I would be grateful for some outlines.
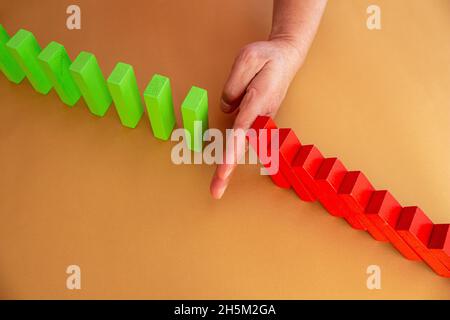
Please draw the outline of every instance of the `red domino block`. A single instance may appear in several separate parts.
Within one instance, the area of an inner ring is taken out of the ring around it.
[[[394,247],[407,259],[417,261],[422,260],[416,253],[396,231],[395,229],[398,223],[402,209],[401,205],[396,200],[388,191],[383,190],[383,191],[374,191],[366,208],[366,215],[385,235]]]
[[[258,116],[250,128],[256,131],[256,138],[253,138],[248,135],[247,136],[249,143],[253,148],[256,152],[259,158],[261,158],[261,152],[259,140],[260,136],[261,130],[266,129],[266,137],[267,145],[263,147],[268,148],[266,155],[270,156],[270,149],[271,129],[278,129],[275,123],[269,116]],[[287,179],[280,170],[275,174],[270,176],[273,182],[278,186],[282,188],[287,189],[291,186]],[[264,165],[266,168],[270,167],[270,163]]]
[[[349,215],[353,215],[369,233],[372,237],[378,241],[387,241],[387,239],[383,232],[372,222],[364,215],[364,211],[374,190],[374,188],[363,173],[359,171],[351,171],[346,174],[338,191],[338,196],[344,201],[345,205],[349,212]]]
[[[339,159],[335,158],[327,158],[324,159],[315,176],[315,182],[317,186],[319,200],[328,212],[333,215],[339,217],[344,217],[349,224],[355,229],[359,229],[363,228],[358,220],[356,220],[352,215],[348,215],[348,211],[343,202],[337,194],[340,186],[344,178],[348,171]]]
[[[298,153],[301,149],[301,144],[299,140],[293,131],[293,130],[285,128],[281,128],[279,132],[279,159],[280,169],[283,174],[288,180],[299,197],[304,201],[314,201],[317,199],[314,194],[309,191],[300,177],[295,174],[293,167],[293,163]]]
[[[428,246],[432,253],[435,254],[446,267],[448,269],[450,269],[450,224],[435,224],[433,228]]]
[[[324,158],[320,151],[313,145],[305,145],[301,146],[292,163],[293,172],[303,183],[310,193],[314,195],[317,199],[320,192],[320,190],[317,185],[314,178],[322,163]]]
[[[336,158],[327,158],[324,159],[315,176],[315,183],[317,186],[317,192],[319,200],[328,212],[334,216],[341,217],[346,217],[346,211],[341,201],[337,195],[338,189],[347,171],[347,170],[340,160]]]
[[[405,241],[423,260],[426,263],[438,274],[444,277],[450,277],[450,271],[427,246],[429,242],[433,228],[433,223],[424,213],[419,207],[406,207],[401,210],[397,225],[395,229],[397,232]]]

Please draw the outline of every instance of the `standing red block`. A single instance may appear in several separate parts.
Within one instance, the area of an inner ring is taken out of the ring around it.
[[[293,172],[303,183],[309,192],[314,195],[318,198],[320,191],[316,183],[314,178],[322,163],[324,158],[320,151],[313,145],[305,145],[301,146],[292,163]]]
[[[364,211],[374,190],[374,188],[363,173],[359,171],[350,171],[345,176],[339,189],[338,194],[344,202],[349,211],[349,215],[353,215],[369,233],[372,237],[378,241],[387,241],[387,239],[383,232],[372,222],[365,216]]]
[[[446,267],[448,269],[450,269],[450,224],[436,224],[433,228],[428,246],[432,253],[435,254]]]
[[[401,205],[396,200],[388,191],[382,190],[384,191],[377,191],[373,192],[372,196],[366,208],[366,215],[385,235],[396,249],[407,259],[419,261],[421,259],[416,253],[395,230],[399,220],[402,209]]]
[[[256,137],[251,137],[247,134],[247,138],[250,144],[256,152],[259,158],[261,159],[262,154],[261,152],[259,139],[260,137],[260,133],[263,134],[261,130],[266,129],[266,137],[267,145],[265,146],[266,150],[266,155],[270,156],[270,151],[271,129],[277,129],[277,126],[271,118],[267,116],[258,116],[252,125],[251,129],[256,130]],[[278,186],[285,189],[289,189],[291,185],[280,170],[275,174],[270,176],[273,182]],[[263,165],[267,168],[270,167],[270,163]]]
[[[327,158],[324,159],[315,176],[315,181],[317,188],[318,199],[327,211],[334,216],[341,217],[345,217],[347,214],[341,200],[337,195],[339,187],[347,171],[347,170],[340,160],[336,158]]]
[[[397,232],[416,253],[438,274],[444,277],[450,277],[450,271],[439,259],[436,254],[432,252],[433,251],[426,247],[429,242],[433,228],[433,223],[424,213],[419,207],[406,207],[401,210],[399,219],[396,228],[395,228]]]
[[[334,216],[340,217],[344,217],[351,226],[356,229],[361,229],[361,223],[352,216],[348,214],[348,210],[345,206],[343,201],[337,194],[342,181],[347,173],[347,170],[340,160],[336,158],[325,158],[323,161],[315,176],[315,180],[318,190],[318,199],[328,212]]]
[[[293,131],[293,130],[285,128],[281,128],[279,132],[279,159],[280,169],[283,174],[287,179],[294,189],[297,194],[302,200],[307,201],[314,201],[317,199],[315,195],[309,191],[301,177],[296,175],[293,166],[293,162],[301,148],[301,144],[299,140]]]

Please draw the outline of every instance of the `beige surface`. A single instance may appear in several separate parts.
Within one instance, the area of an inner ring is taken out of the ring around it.
[[[172,166],[170,158],[171,143],[162,143],[153,138],[146,118],[134,131],[122,127],[113,108],[103,120],[92,116],[82,101],[73,109],[66,108],[52,91],[47,97],[37,94],[26,81],[17,86],[0,76],[0,218],[0,298],[450,298],[450,281],[437,276],[423,264],[406,261],[388,245],[375,242],[367,234],[353,230],[342,221],[331,217],[317,204],[301,203],[293,192],[278,189],[266,178],[259,176],[257,166],[241,166],[222,202],[213,201],[207,193],[213,166]],[[404,205],[420,205],[435,222],[450,222],[450,42],[450,0],[420,1],[416,0],[374,1],[382,7],[382,31],[368,31],[365,25],[366,7],[373,1],[335,0],[330,3],[307,63],[294,82],[277,119],[279,125],[293,128],[304,143],[316,143],[327,156],[338,155],[349,168],[363,170],[378,188],[389,188]],[[82,9],[82,31],[68,31],[65,27],[65,10],[70,1],[15,1],[0,2],[0,22],[12,33],[22,27],[33,31],[43,46],[53,39],[64,44],[73,58],[83,49],[96,53],[106,75],[118,61],[130,62],[135,68],[141,90],[156,71],[172,78],[175,104],[179,104],[191,85],[199,85],[210,90],[210,125],[223,129],[231,124],[232,118],[220,113],[218,106],[220,91],[235,54],[242,45],[265,37],[270,27],[271,4],[270,0],[186,1],[78,1]],[[82,291],[70,291],[65,288],[65,268],[72,263],[82,268]],[[382,291],[369,291],[366,287],[366,269],[371,263],[382,267]]]

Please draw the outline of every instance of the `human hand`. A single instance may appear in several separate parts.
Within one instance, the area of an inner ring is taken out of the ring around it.
[[[274,117],[280,107],[292,80],[304,59],[304,54],[288,39],[276,39],[252,43],[242,48],[235,61],[223,91],[221,105],[223,112],[231,113],[238,109],[233,128],[245,130],[249,129],[258,115],[266,115]],[[238,161],[245,153],[245,144],[238,145],[239,140],[235,140],[236,145],[233,150],[226,149],[226,162],[217,166],[210,188],[213,198],[220,199],[225,191]]]

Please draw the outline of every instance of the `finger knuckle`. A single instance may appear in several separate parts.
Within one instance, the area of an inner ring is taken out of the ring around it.
[[[246,90],[246,95],[247,95],[249,100],[254,99],[257,95],[258,97],[259,92],[258,88],[256,86],[250,85]]]
[[[259,58],[259,52],[254,46],[250,45],[249,45],[242,48],[238,56],[238,61],[245,63],[247,63],[251,61]]]

